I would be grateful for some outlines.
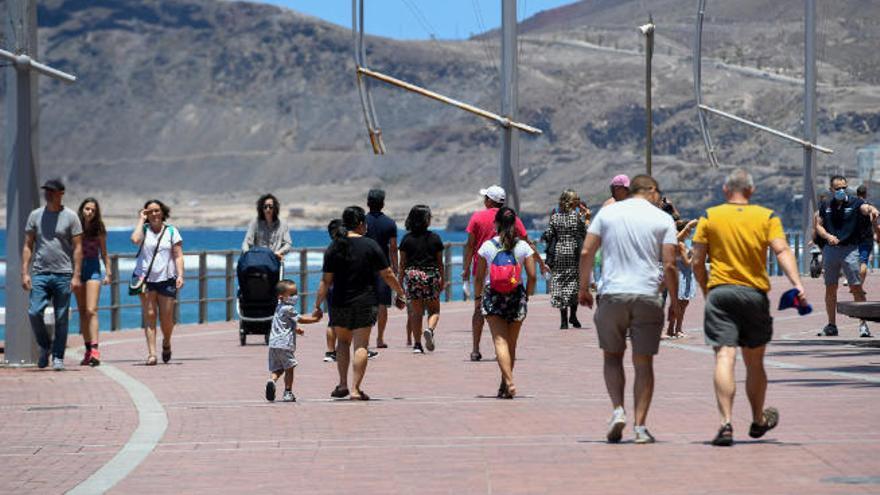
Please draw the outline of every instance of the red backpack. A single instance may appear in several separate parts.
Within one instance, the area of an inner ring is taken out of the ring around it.
[[[503,294],[509,294],[516,290],[522,283],[522,266],[517,260],[512,250],[503,250],[501,244],[497,241],[493,239],[491,241],[498,250],[493,258],[489,268],[489,286],[493,291]]]

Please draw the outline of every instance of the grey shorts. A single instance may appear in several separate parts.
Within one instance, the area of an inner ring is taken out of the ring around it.
[[[849,285],[861,285],[861,281],[859,271],[860,267],[859,252],[858,245],[840,245],[834,246],[826,245],[823,250],[823,259],[824,279],[825,285],[838,285],[840,274],[842,270]]]
[[[751,287],[732,285],[720,285],[710,289],[706,299],[704,329],[706,343],[714,347],[722,346],[756,348],[767,344],[771,340],[773,331],[769,300],[766,293]]]
[[[268,359],[268,372],[278,372],[297,367],[297,362],[293,350],[277,348],[269,348]]]
[[[664,320],[663,304],[661,295],[652,296],[637,294],[603,294],[599,298],[594,316],[594,322],[597,328],[600,348],[610,353],[621,353],[625,351],[627,330],[630,331],[633,350],[634,353],[645,355],[655,355],[658,351]]]

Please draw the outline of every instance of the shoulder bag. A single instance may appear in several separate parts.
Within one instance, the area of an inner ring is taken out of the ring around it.
[[[146,286],[146,282],[150,274],[163,237],[166,229],[164,225],[157,241],[157,244],[146,273],[142,276],[138,276],[133,273],[130,280],[128,290],[130,296],[138,295],[145,292]],[[147,227],[145,225],[144,230],[144,239],[141,244],[137,253],[136,258],[139,258],[146,240]]]

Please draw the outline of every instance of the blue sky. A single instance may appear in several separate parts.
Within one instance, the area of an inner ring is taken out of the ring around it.
[[[400,39],[429,39],[432,33],[439,39],[461,39],[500,25],[501,11],[501,0],[366,0],[366,30],[370,34]],[[351,26],[351,0],[249,0],[283,6],[344,26]],[[533,15],[540,11],[575,2],[573,0],[517,0],[517,13],[520,20]]]

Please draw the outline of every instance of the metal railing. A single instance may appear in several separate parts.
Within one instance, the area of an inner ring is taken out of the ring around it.
[[[185,278],[187,285],[178,297],[175,306],[175,321],[181,322],[181,307],[185,305],[196,305],[195,323],[204,323],[211,321],[230,321],[236,318],[236,264],[240,250],[205,250],[184,254],[188,260],[197,259],[196,267],[186,269]],[[125,319],[130,326],[144,323],[140,320],[140,303],[136,298],[127,295],[129,269],[123,274],[120,269],[120,261],[136,259],[134,253],[110,255],[110,259],[113,276],[109,288],[109,301],[102,290],[102,299],[105,303],[98,306],[98,313],[109,316],[109,325],[101,323],[103,329],[117,330],[126,326]],[[301,312],[306,312],[310,310],[322,273],[318,259],[313,259],[313,267],[309,267],[309,255],[323,255],[324,247],[294,248],[285,259],[285,277],[296,281],[299,287]],[[445,269],[444,278],[446,284],[442,293],[443,302],[453,301],[462,263],[464,242],[446,242],[444,254]],[[789,243],[798,258],[802,253],[801,235],[797,233],[787,234]],[[775,256],[768,252],[767,263],[768,273],[772,276],[783,275]],[[208,316],[219,303],[223,308],[221,315]],[[876,252],[869,264],[870,269],[878,268]],[[196,296],[192,297],[192,289],[186,289],[193,284],[197,287]],[[211,281],[222,281],[222,287],[218,287]],[[137,310],[138,314],[135,318],[128,311]],[[75,301],[70,310],[77,312]],[[545,291],[549,289],[549,284],[543,282]],[[0,291],[5,291],[5,285],[0,283]],[[72,318],[72,324],[77,325],[76,320]]]
[[[197,305],[196,323],[210,322],[209,310],[217,304],[223,304],[223,320],[230,321],[236,318],[236,264],[240,250],[204,250],[183,253],[187,260],[197,259],[196,268],[186,268],[184,278],[188,285],[195,283],[197,288],[197,297],[184,298],[182,292],[175,301],[175,322],[181,322],[181,307],[185,305]],[[134,263],[135,253],[109,255],[112,275],[109,287],[109,301],[96,307],[99,315],[109,315],[109,329],[114,331],[124,327],[123,317],[125,310],[138,310],[142,307],[138,299],[127,295],[129,270],[125,273],[120,272],[121,261],[129,260]],[[309,311],[322,274],[319,262],[313,269],[309,265],[309,254],[323,255],[325,248],[321,247],[293,248],[285,259],[285,277],[296,281],[299,287],[301,312]],[[447,282],[442,295],[444,302],[453,301],[453,275],[460,273],[455,267],[461,267],[461,261],[457,261],[454,252],[463,252],[464,243],[451,243],[445,243],[445,270],[444,277]],[[222,280],[222,292],[210,286],[213,280]],[[221,269],[209,262],[216,261],[218,257],[223,260]],[[71,312],[77,312],[76,303],[72,301]],[[5,291],[5,284],[0,284],[0,291]],[[102,289],[102,300],[106,297]],[[76,320],[72,318],[71,323],[75,325]],[[125,302],[128,297],[132,302]],[[6,259],[0,258],[5,263]]]

